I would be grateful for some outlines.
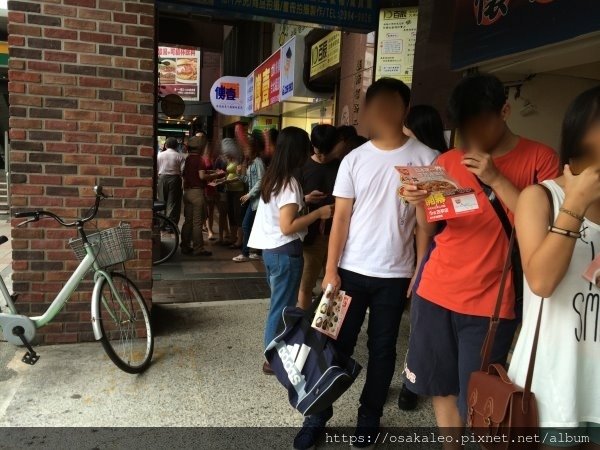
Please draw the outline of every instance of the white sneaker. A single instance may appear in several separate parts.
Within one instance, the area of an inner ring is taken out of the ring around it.
[[[251,260],[256,260],[258,261],[262,259],[260,255],[256,253],[250,253],[249,258]]]
[[[250,258],[242,254],[239,255],[231,259],[234,260],[232,261],[239,263],[246,262],[250,261]]]

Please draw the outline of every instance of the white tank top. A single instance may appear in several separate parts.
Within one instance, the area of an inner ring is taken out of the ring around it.
[[[567,273],[550,298],[545,300],[532,387],[538,404],[541,427],[576,427],[583,422],[600,423],[600,290],[581,276],[592,261],[600,252],[600,226],[586,219],[581,228],[582,237],[577,241]],[[541,298],[532,293],[525,279],[524,288],[524,306],[522,327],[509,369],[509,377],[519,386],[524,387]],[[564,190],[555,181],[545,181],[544,185],[551,191],[554,205],[555,219],[565,198]]]

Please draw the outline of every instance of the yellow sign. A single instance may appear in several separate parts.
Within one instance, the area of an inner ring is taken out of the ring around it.
[[[385,77],[389,77],[398,79],[409,85],[412,83],[413,69],[418,20],[418,7],[402,7],[404,8],[381,9],[380,13],[379,24],[377,58],[375,80]]]
[[[341,31],[335,31],[330,33],[311,47],[311,57],[310,76],[311,78],[328,69],[340,63],[341,45]]]

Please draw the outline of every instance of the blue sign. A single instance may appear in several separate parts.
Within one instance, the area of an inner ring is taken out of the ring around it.
[[[600,30],[600,0],[456,0],[456,6],[454,42],[452,57],[452,68],[457,69],[473,66],[486,61],[574,38]]]
[[[160,0],[156,3],[161,10],[171,11],[180,13],[189,12],[201,12],[208,13],[221,12],[230,16],[237,16],[243,18],[258,18],[275,19],[322,25],[328,27],[360,32],[370,32],[376,30],[380,5],[380,0],[303,0],[299,1],[289,0]]]

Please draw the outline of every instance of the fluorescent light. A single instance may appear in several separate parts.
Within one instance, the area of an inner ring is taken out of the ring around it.
[[[8,9],[8,5],[7,4],[8,0],[0,0],[0,9]]]

